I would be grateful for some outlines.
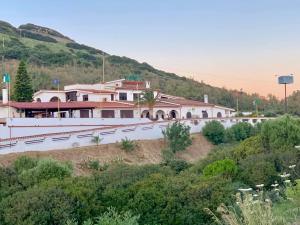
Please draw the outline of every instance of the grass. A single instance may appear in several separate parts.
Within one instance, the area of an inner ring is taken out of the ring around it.
[[[274,205],[273,210],[274,215],[277,215],[286,218],[288,221],[295,222],[296,219],[296,224],[300,224],[300,180],[297,180],[297,186],[287,188],[286,194],[288,199],[284,201],[278,203]]]

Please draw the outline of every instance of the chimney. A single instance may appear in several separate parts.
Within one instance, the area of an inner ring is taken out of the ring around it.
[[[146,87],[146,89],[150,89],[150,81],[146,81],[145,83]]]
[[[8,89],[2,89],[2,97],[3,101],[2,99],[3,103],[3,104],[7,104],[8,102]]]
[[[204,103],[208,103],[208,95],[206,93],[204,96]]]

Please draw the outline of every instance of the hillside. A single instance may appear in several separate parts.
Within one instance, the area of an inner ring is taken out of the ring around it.
[[[101,164],[117,162],[123,162],[127,164],[141,165],[148,164],[158,164],[162,161],[161,150],[166,147],[163,139],[157,140],[150,140],[138,141],[136,142],[138,147],[132,152],[126,152],[120,148],[120,143],[102,145],[91,147],[86,147],[69,150],[59,150],[43,152],[35,152],[15,153],[4,155],[0,155],[0,167],[9,165],[20,156],[24,155],[37,158],[50,157],[62,161],[71,161],[77,175],[82,175],[89,172],[87,169],[82,167],[83,163],[93,160],[98,160]],[[192,163],[198,160],[205,158],[212,148],[214,146],[206,140],[202,135],[198,134],[192,135],[193,141],[192,145],[188,147],[185,151],[176,153],[178,157]]]
[[[142,80],[151,80],[153,88],[158,88],[167,93],[181,96],[196,100],[203,100],[203,95],[208,94],[210,103],[220,104],[229,107],[235,108],[237,96],[239,96],[239,108],[245,110],[254,110],[253,101],[259,98],[259,108],[262,110],[270,110],[267,104],[267,100],[255,94],[250,95],[233,90],[227,90],[223,88],[219,88],[181,76],[156,69],[145,62],[141,63],[130,58],[111,55],[95,48],[80,44],[59,32],[52,29],[31,24],[22,25],[17,28],[6,22],[0,21],[0,40],[4,40],[5,48],[0,48],[0,56],[5,56],[6,62],[6,70],[14,75],[16,71],[18,61],[25,58],[29,64],[29,69],[33,79],[34,89],[52,88],[52,78],[61,78],[62,85],[76,83],[89,83],[100,82],[102,71],[102,56],[105,55],[105,80],[111,80],[125,77],[132,74],[138,74]]]

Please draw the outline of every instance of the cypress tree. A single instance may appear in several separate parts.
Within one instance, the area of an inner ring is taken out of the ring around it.
[[[19,65],[16,77],[14,88],[14,92],[13,99],[18,102],[31,102],[33,98],[33,90],[30,76],[29,76],[27,71],[26,64],[24,61],[21,61]]]

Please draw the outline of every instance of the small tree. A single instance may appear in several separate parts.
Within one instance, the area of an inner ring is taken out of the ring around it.
[[[207,122],[205,126],[203,128],[202,132],[205,137],[214,144],[218,144],[223,143],[225,134],[225,129],[223,125],[219,122],[214,120],[214,121]]]
[[[30,76],[28,75],[26,65],[24,61],[21,61],[19,65],[16,77],[16,79],[14,87],[14,92],[13,99],[18,102],[31,102],[33,98],[33,93],[32,82]]]
[[[192,144],[192,141],[190,135],[190,127],[184,124],[177,121],[176,122],[171,125],[171,127],[169,124],[165,131],[164,129],[163,132],[162,130],[164,136],[168,143],[169,147],[172,152],[182,151],[186,149],[186,147],[187,147]]]

